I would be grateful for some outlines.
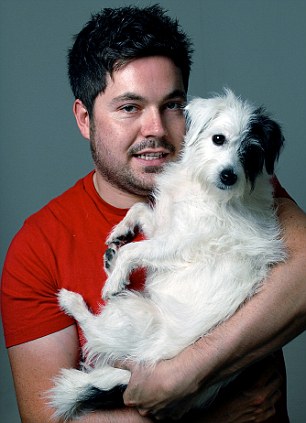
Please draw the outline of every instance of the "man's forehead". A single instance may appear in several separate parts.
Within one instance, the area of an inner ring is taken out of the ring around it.
[[[137,58],[120,63],[114,66],[112,71],[106,74],[106,79],[107,83],[113,82],[117,80],[122,78],[122,75],[128,75],[141,78],[144,75],[157,76],[160,78],[163,76],[171,77],[177,80],[183,87],[183,79],[181,69],[177,67],[173,61],[169,58],[164,56],[149,56],[147,57]]]

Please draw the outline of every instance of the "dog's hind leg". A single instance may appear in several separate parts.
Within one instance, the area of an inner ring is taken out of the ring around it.
[[[68,315],[74,318],[81,328],[86,335],[87,340],[95,339],[99,331],[99,327],[98,316],[91,313],[86,304],[82,296],[78,293],[70,291],[66,289],[61,289],[58,294],[58,298],[60,306]]]
[[[128,295],[115,297],[104,306],[100,314],[94,315],[88,309],[81,295],[62,288],[59,294],[59,302],[64,311],[76,320],[86,337],[86,341],[83,347],[87,363],[91,366],[93,362],[98,366],[105,365],[106,362],[124,358],[130,355],[134,357],[142,356],[142,352],[136,347],[142,339],[145,333],[148,338],[151,334],[150,325],[155,318],[155,322],[159,322],[159,315],[154,305],[147,299],[129,290]]]
[[[99,339],[100,347],[100,353],[103,354],[107,351],[102,347],[104,346],[109,352],[108,343],[104,344],[102,340],[108,340],[103,330],[103,325],[106,329],[112,327],[112,310],[116,311],[116,308],[106,309],[111,311],[109,313],[104,312],[100,315],[93,315],[88,308],[82,296],[78,293],[70,291],[66,289],[61,289],[58,294],[58,298],[60,306],[67,314],[75,319],[86,336],[86,343],[84,347],[85,349],[94,343]]]
[[[81,325],[85,323],[86,321],[94,319],[94,315],[89,311],[81,295],[63,288],[59,291],[58,295],[58,299],[60,306],[68,315],[72,317]]]

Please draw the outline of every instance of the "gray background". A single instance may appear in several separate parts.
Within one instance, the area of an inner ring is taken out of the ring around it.
[[[0,106],[1,150],[0,154],[1,200],[1,264],[10,241],[26,217],[67,188],[92,168],[88,145],[79,134],[71,111],[73,102],[66,75],[66,52],[71,43],[72,35],[77,33],[94,12],[105,6],[120,6],[132,2],[93,0],[0,0],[0,81],[1,87]],[[306,140],[305,126],[306,114],[306,56],[305,52],[306,34],[306,0],[165,0],[160,3],[169,10],[170,15],[177,17],[194,42],[196,50],[189,94],[205,96],[226,86],[257,104],[264,104],[282,124],[287,142],[278,167],[277,174],[281,182],[304,210],[306,210],[305,168]],[[289,408],[292,422],[302,423],[306,421],[306,363],[305,356],[306,338],[305,333],[285,347],[288,374]],[[18,416],[6,353],[1,335],[0,422],[16,423],[20,421]],[[148,5],[154,2],[138,1],[138,5]]]

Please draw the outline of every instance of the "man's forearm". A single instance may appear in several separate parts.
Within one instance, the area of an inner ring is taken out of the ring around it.
[[[115,423],[113,422],[120,423],[152,423],[152,419],[146,417],[140,416],[136,409],[126,408],[128,407],[116,410],[100,411],[96,411],[93,413],[89,413],[80,418],[76,420],[72,420],[71,423]]]
[[[275,283],[271,281],[263,290],[272,294],[259,293],[255,299],[244,306],[229,320],[209,335],[197,342],[194,347],[200,355],[204,355],[204,361],[208,361],[208,369],[203,368],[204,379],[207,383],[211,379],[216,381],[228,376],[281,347],[297,336],[306,328],[306,312],[305,308],[306,298],[298,294],[298,287],[295,295],[292,291],[294,287],[288,288],[287,292],[274,292]],[[305,285],[305,281],[302,277],[299,283]],[[279,284],[288,282],[279,280]],[[284,272],[281,277],[286,277]]]

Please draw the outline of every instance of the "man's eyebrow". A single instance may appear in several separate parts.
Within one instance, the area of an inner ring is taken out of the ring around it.
[[[112,99],[112,102],[116,103],[117,102],[125,101],[129,100],[138,101],[144,100],[144,97],[141,96],[134,93],[127,92],[119,96]]]
[[[123,94],[116,97],[112,99],[112,103],[116,103],[124,101],[145,101],[145,97],[136,94],[132,92],[127,92]],[[185,92],[183,90],[177,89],[165,96],[166,97],[162,100],[165,101],[176,98],[182,98],[185,102],[187,98],[187,97]]]
[[[185,101],[187,100],[187,96],[184,90],[177,89],[169,93],[165,98],[165,100],[169,100],[175,98],[181,98]]]

